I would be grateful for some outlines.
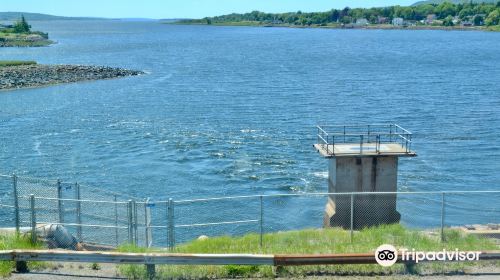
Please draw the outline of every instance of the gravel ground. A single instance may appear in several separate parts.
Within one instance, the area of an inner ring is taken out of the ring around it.
[[[86,263],[67,263],[55,264],[49,264],[48,268],[41,271],[35,271],[25,274],[13,273],[11,277],[6,278],[12,280],[60,280],[64,279],[73,280],[98,279],[126,279],[117,274],[116,264],[100,264],[99,270],[95,270],[91,269],[91,265]],[[473,267],[468,270],[467,274],[461,275],[419,275],[421,276],[407,275],[375,276],[315,276],[296,278],[291,279],[298,279],[324,280],[331,279],[354,280],[370,280],[374,279],[387,280],[399,279],[408,280],[426,279],[435,280],[496,280],[500,279],[500,267],[496,266],[482,266],[480,267]],[[279,279],[289,279],[291,278],[276,278]]]
[[[98,66],[64,65],[28,65],[26,66],[13,66],[0,68],[0,90],[16,89],[20,88],[35,87],[63,83],[67,83],[83,81],[106,79],[139,75],[145,72],[118,68]]]

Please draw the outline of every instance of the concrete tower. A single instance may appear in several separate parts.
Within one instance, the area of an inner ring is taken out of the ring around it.
[[[383,125],[328,126],[318,126],[317,142],[314,146],[322,156],[328,159],[329,164],[328,187],[329,197],[325,208],[324,227],[338,227],[359,229],[382,224],[399,223],[400,215],[396,209],[396,194],[369,194],[373,192],[397,192],[397,173],[399,157],[405,157],[416,156],[415,152],[411,151],[412,133],[396,124],[385,124]],[[345,194],[352,192],[360,193],[355,195]]]

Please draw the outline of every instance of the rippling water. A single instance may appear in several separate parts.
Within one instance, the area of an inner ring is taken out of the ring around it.
[[[44,48],[0,48],[0,59],[28,59],[48,64],[96,64],[143,70],[149,73],[145,76],[0,92],[0,172],[76,181],[141,197],[186,199],[212,196],[326,191],[327,162],[313,150],[316,123],[363,123],[396,122],[415,133],[414,147],[419,157],[401,160],[399,172],[399,191],[455,190],[499,190],[500,162],[500,33],[386,30],[340,30],[163,25],[149,22],[90,21],[34,22],[34,27],[48,32],[58,44]],[[481,201],[467,201],[473,205]]]

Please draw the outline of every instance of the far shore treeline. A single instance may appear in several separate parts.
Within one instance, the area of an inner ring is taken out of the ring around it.
[[[335,9],[325,12],[314,12],[306,13],[301,11],[284,13],[267,13],[256,11],[243,14],[233,14],[189,20],[180,21],[181,24],[217,24],[222,25],[226,24],[257,25],[264,24],[276,26],[282,25],[287,26],[319,26],[361,24],[369,25],[392,24],[394,19],[403,19],[408,25],[467,26],[495,26],[499,25],[500,13],[500,1],[493,3],[483,3],[477,4],[472,2],[460,4],[454,4],[450,2],[444,2],[440,4],[421,4],[413,6],[397,6],[366,8],[353,8]]]

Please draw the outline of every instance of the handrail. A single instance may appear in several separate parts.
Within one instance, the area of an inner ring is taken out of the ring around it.
[[[393,124],[394,126],[404,131],[408,134],[412,134],[410,131],[402,127],[397,124]]]
[[[324,134],[328,135],[328,133],[324,130],[318,125],[317,124],[317,128],[323,132]]]
[[[327,144],[328,144],[328,141],[324,139],[321,135],[318,135],[319,139],[320,137],[322,141],[323,140],[324,143]]]
[[[354,153],[362,155],[368,150],[364,148],[364,143],[371,144],[375,143],[375,153],[379,154],[381,153],[380,146],[381,143],[399,143],[405,151],[395,151],[396,154],[404,153],[413,155],[410,150],[412,141],[412,136],[411,132],[396,124],[376,124],[354,125],[317,125],[318,134],[317,135],[317,144],[323,144],[327,147],[315,147],[323,151],[321,152],[327,156],[332,156],[346,154],[355,154],[351,152],[336,152],[336,145],[351,144],[359,144],[359,152]],[[384,153],[390,154],[390,151],[384,151]],[[333,128],[330,132],[327,128]],[[339,138],[341,140],[334,141]]]
[[[129,264],[143,264],[190,265],[260,265],[283,266],[311,265],[330,264],[376,264],[375,253],[322,254],[198,254],[176,253],[132,253],[110,252],[84,251],[50,250],[4,250],[0,252],[0,261],[42,261],[75,262],[116,263]],[[500,259],[500,251],[481,251],[478,260],[496,260]],[[404,261],[399,254],[397,263],[412,263],[412,261]]]

